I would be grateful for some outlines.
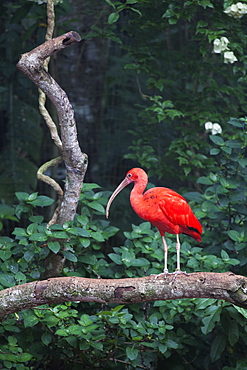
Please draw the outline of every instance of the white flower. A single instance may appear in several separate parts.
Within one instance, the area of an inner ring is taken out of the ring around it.
[[[213,123],[209,121],[210,122],[206,122],[205,125],[205,129],[207,130],[211,130],[213,126]]]
[[[214,45],[214,50],[213,48],[214,53],[221,53],[221,44],[220,39],[216,38],[218,39],[215,39],[213,43]]]
[[[233,4],[225,9],[224,11],[226,14],[235,18],[240,18],[244,15],[247,14],[247,4],[244,4],[240,2]]]
[[[222,129],[220,125],[218,123],[214,123],[213,126],[212,131],[212,135],[220,134],[222,133]]]
[[[228,64],[231,63],[231,64],[235,62],[236,60],[237,62],[237,59],[233,52],[231,51],[228,51],[224,52],[224,63]]]
[[[222,51],[229,50],[229,48],[227,46],[229,42],[229,40],[225,37],[221,37],[220,39],[216,38],[213,43],[214,45],[214,53],[221,53]]]
[[[211,130],[212,134],[213,135],[220,134],[222,133],[222,129],[220,125],[217,123],[213,123],[209,121],[205,123],[205,128],[207,131]]]

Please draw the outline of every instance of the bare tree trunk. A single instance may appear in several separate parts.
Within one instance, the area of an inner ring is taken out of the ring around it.
[[[73,220],[77,207],[83,181],[87,167],[87,155],[81,152],[77,137],[77,130],[72,107],[66,94],[46,70],[44,66],[45,60],[56,52],[81,41],[80,34],[73,31],[67,33],[56,38],[51,39],[29,52],[22,55],[17,65],[17,67],[31,79],[49,98],[55,106],[58,116],[61,136],[61,140],[57,136],[57,145],[66,168],[66,179],[63,196],[57,214],[56,223],[62,224],[69,220]],[[48,259],[46,269],[45,278],[52,276],[59,276],[63,267],[64,257],[58,254],[54,254]]]

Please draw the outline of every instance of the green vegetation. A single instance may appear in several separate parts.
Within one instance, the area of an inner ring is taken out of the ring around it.
[[[0,256],[1,266],[0,289],[40,279],[45,270],[45,260],[50,253],[61,253],[67,258],[62,275],[97,278],[131,278],[160,273],[163,269],[163,254],[159,232],[147,223],[134,218],[134,214],[124,207],[124,197],[115,202],[110,221],[105,219],[105,207],[111,190],[123,177],[126,170],[135,165],[145,168],[156,185],[173,187],[187,198],[204,228],[202,243],[198,244],[186,235],[181,237],[181,265],[188,273],[196,271],[232,272],[242,275],[246,274],[247,213],[246,209],[247,187],[246,131],[247,127],[245,90],[246,74],[246,46],[245,17],[239,18],[228,16],[223,10],[232,5],[233,1],[167,1],[155,0],[99,1],[100,21],[95,23],[83,36],[85,42],[107,39],[110,43],[109,64],[105,78],[104,117],[98,124],[96,138],[91,141],[100,154],[87,153],[96,159],[95,181],[83,185],[78,211],[74,220],[63,225],[53,225],[47,228],[46,214],[41,212],[54,202],[36,187],[35,172],[43,156],[45,138],[40,126],[35,89],[26,77],[20,75],[15,68],[17,55],[44,41],[45,5],[23,0],[0,5],[2,25],[8,31],[1,33],[0,46],[5,55],[0,83],[1,136],[0,163]],[[184,299],[122,306],[72,302],[56,305],[45,305],[10,315],[0,324],[0,369],[99,369],[215,369],[231,370],[247,368],[246,351],[246,311],[225,302],[212,299]],[[238,61],[224,63],[224,50],[220,53],[213,53],[214,41],[222,37],[228,38],[227,51],[233,52]],[[68,1],[57,5],[58,29],[67,31],[70,26],[60,15],[69,17],[72,11]],[[168,265],[171,272],[175,268],[175,238],[168,235],[169,255]],[[223,131],[217,133],[205,128],[205,122],[218,123]],[[97,17],[89,0],[85,6],[85,15]],[[63,240],[67,250],[61,251],[58,240]],[[14,223],[13,232],[7,232]],[[81,15],[77,13],[76,25]]]

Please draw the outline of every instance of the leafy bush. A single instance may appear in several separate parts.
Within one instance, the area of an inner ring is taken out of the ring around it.
[[[230,370],[247,367],[245,353],[246,311],[228,303],[210,299],[184,299],[172,301],[159,301],[147,304],[132,304],[128,306],[104,305],[72,302],[51,306],[45,305],[9,316],[0,326],[1,338],[0,368],[37,369],[41,367],[65,369],[92,368],[141,368],[152,369],[165,367],[183,369],[185,362],[188,369],[206,369],[210,368]],[[61,253],[58,239],[63,240],[67,250],[61,252],[68,258],[63,271],[64,276],[80,276],[110,278],[135,277],[159,273],[163,270],[163,253],[159,233],[146,221],[132,227],[132,231],[124,232],[125,240],[123,245],[112,247],[109,240],[119,230],[104,218],[104,209],[110,192],[99,191],[99,186],[95,184],[84,184],[80,200],[80,214],[76,215],[75,220],[62,225],[52,225],[48,229],[41,216],[29,216],[30,222],[26,228],[17,227],[13,233],[14,239],[2,237],[0,253],[2,264],[1,287],[5,288],[39,278],[43,270],[42,262],[50,252]],[[247,163],[245,159],[246,143],[244,120],[230,119],[229,130],[234,129],[234,139],[228,139],[228,133],[209,138],[213,144],[209,153],[215,161],[209,174],[198,179],[198,183],[205,191],[189,193],[185,196],[193,202],[193,208],[205,227],[201,246],[187,236],[182,237],[181,262],[186,272],[201,271],[221,272],[231,270],[243,274],[246,261],[245,243],[246,237],[246,211],[244,205],[246,198],[246,173]],[[29,195],[17,194],[21,204],[16,207],[16,212],[33,212],[35,205],[41,205],[37,194]],[[175,267],[175,239],[168,237],[169,253],[168,265],[171,272]],[[44,197],[45,204],[50,202]]]

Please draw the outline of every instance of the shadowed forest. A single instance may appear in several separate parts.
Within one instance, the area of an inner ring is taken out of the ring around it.
[[[37,88],[16,66],[20,56],[45,42],[48,24],[47,3],[40,0],[21,0],[0,3],[1,54],[0,85],[0,259],[1,263],[0,290],[47,277],[46,262],[50,255],[63,255],[64,263],[60,276],[115,279],[132,278],[161,273],[163,269],[163,250],[159,231],[136,216],[129,203],[129,186],[112,203],[109,220],[105,218],[105,208],[110,195],[132,167],[142,167],[149,176],[148,187],[163,186],[171,188],[186,198],[203,227],[202,242],[198,243],[187,235],[181,236],[181,266],[188,272],[230,272],[245,276],[247,260],[247,216],[246,203],[247,157],[246,46],[247,4],[230,0],[166,0],[71,0],[55,1],[55,24],[53,38],[72,30],[77,32],[83,40],[51,56],[48,71],[67,94],[74,110],[80,148],[88,157],[88,164],[75,218],[62,225],[54,224],[49,235],[46,228],[57,206],[57,194],[51,187],[37,179],[37,170],[46,162],[59,155],[39,109],[39,94]],[[207,298],[183,299],[124,305],[77,302],[45,305],[8,315],[0,325],[0,369],[41,370],[112,369],[233,370],[247,369],[246,347],[247,311],[224,301]],[[66,176],[66,165],[61,163],[45,171],[63,188]],[[175,235],[167,234],[169,270],[174,271],[176,267]],[[55,107],[47,99],[46,106],[54,122],[59,126]],[[65,240],[63,250],[60,240]]]

